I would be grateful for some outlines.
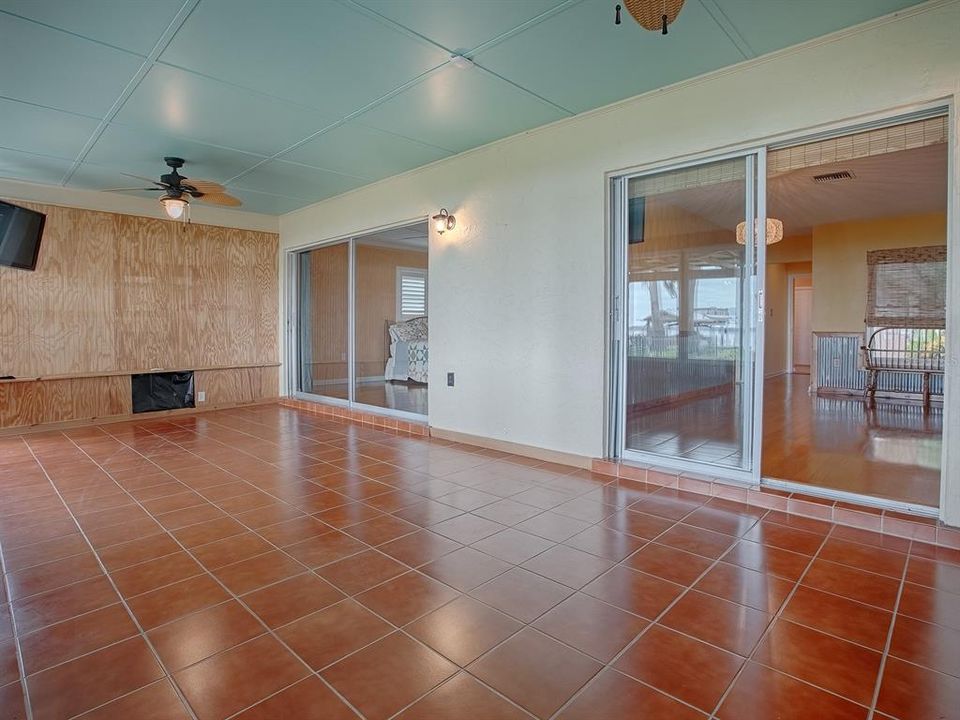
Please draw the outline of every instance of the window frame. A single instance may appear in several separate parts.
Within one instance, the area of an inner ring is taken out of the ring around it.
[[[396,271],[395,300],[395,321],[402,322],[427,315],[429,286],[428,269],[424,268],[397,266]],[[424,286],[423,295],[423,313],[407,314],[403,313],[403,280],[404,276],[417,276],[422,277]]]

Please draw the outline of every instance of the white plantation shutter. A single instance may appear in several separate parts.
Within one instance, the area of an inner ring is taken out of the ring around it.
[[[427,269],[397,267],[397,320],[404,320],[427,315]]]

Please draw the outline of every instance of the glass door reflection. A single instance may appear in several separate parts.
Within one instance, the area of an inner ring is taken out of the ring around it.
[[[630,451],[749,470],[752,466],[754,389],[755,246],[737,243],[736,225],[754,215],[753,156],[739,158],[629,179],[626,186],[626,274],[624,448],[628,457]]]

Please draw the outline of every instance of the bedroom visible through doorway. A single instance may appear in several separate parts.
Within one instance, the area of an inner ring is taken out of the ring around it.
[[[428,412],[428,231],[426,221],[343,240],[298,253],[297,285],[299,362],[298,391],[303,395],[323,398],[328,402],[374,408],[400,416],[426,416]]]

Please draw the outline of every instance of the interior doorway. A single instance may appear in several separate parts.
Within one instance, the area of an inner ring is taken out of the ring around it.
[[[768,151],[767,215],[782,222],[785,237],[767,250],[767,307],[762,462],[762,476],[826,492],[851,493],[915,507],[937,507],[940,493],[945,346],[948,134],[943,115]],[[781,336],[777,307],[785,306],[788,331]],[[782,293],[775,278],[786,275]]]
[[[791,275],[790,342],[790,372],[809,375],[811,362],[813,344],[812,325],[813,303],[813,283],[811,274]]]

